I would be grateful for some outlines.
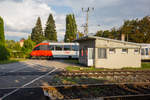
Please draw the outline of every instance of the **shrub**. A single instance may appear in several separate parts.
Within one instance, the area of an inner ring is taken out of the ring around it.
[[[6,45],[0,44],[0,60],[8,60],[10,56],[9,50],[4,46]]]

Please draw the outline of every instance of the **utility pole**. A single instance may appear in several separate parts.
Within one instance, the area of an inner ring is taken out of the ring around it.
[[[88,34],[88,19],[89,13],[92,9],[93,10],[95,9],[93,8],[88,7],[87,9],[82,8],[82,11],[85,12],[86,12],[86,22],[84,26],[83,24],[84,29],[84,33],[86,37]]]

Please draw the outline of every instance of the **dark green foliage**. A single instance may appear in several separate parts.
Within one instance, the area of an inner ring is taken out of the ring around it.
[[[120,39],[119,36],[120,38],[120,34],[114,27],[111,31],[107,30],[103,31],[101,30],[96,33],[96,36],[107,38],[114,39]]]
[[[2,44],[6,43],[5,42],[4,29],[4,23],[2,18],[0,16],[0,43]]]
[[[125,40],[130,42],[143,43],[150,43],[150,17],[148,16],[145,17],[140,20],[138,19],[128,20],[124,21],[124,23],[118,30],[114,29],[110,30],[112,31],[107,31],[107,30],[103,32],[104,31],[99,31],[96,33],[96,37],[97,36],[108,38],[116,39],[120,40],[121,34],[125,34]]]
[[[9,51],[5,46],[5,45],[0,43],[0,60],[8,60],[10,56]]]
[[[64,40],[66,42],[71,42],[76,39],[77,27],[74,15],[70,14],[66,16],[66,32]]]
[[[147,16],[142,19],[140,20],[137,19],[135,20],[129,20],[125,21],[123,26],[119,29],[121,33],[127,34],[126,35],[126,40],[131,42],[142,43],[150,43],[150,18]]]
[[[32,30],[31,37],[32,41],[36,42],[37,44],[43,41],[45,38],[43,34],[41,21],[39,16],[36,23],[36,25]]]
[[[14,42],[16,43],[13,43],[11,47],[14,47],[12,48],[8,48],[10,52],[10,57],[13,58],[23,58],[24,56],[24,54],[21,49],[22,49],[22,48],[18,42]]]
[[[27,40],[24,40],[24,44],[22,48],[19,43],[20,42],[16,42],[12,40],[6,40],[6,46],[10,52],[10,57],[13,58],[24,58],[29,57],[29,53],[30,54],[32,50],[35,45],[35,41],[34,43],[30,38],[29,36]]]
[[[0,16],[0,60],[8,60],[10,56],[9,51],[6,47],[5,45],[5,41],[4,30],[4,23],[2,18]]]
[[[84,36],[84,34],[80,32],[78,32],[79,37],[77,38],[80,38]]]
[[[22,50],[24,53],[24,57],[29,58],[30,57],[30,53],[31,53],[33,48],[35,45],[35,43],[30,39],[28,39],[24,41],[24,46],[23,44]]]
[[[55,22],[53,18],[52,14],[50,14],[47,21],[45,31],[44,30],[46,39],[53,41],[57,41],[57,34],[56,29]]]
[[[15,41],[13,40],[7,40],[5,41],[6,45],[6,48],[11,49],[13,50],[15,47]]]
[[[35,45],[35,44],[32,40],[28,39],[29,40],[25,40],[24,43],[23,47],[29,49],[31,49],[32,50]]]

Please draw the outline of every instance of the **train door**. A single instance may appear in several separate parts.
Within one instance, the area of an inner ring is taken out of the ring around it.
[[[86,65],[90,66],[93,66],[93,59],[94,57],[93,48],[88,48],[88,57],[87,55],[88,62],[87,60],[88,64]]]

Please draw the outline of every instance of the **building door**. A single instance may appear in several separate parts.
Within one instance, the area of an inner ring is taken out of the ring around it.
[[[94,55],[93,48],[88,48],[88,58],[87,56],[88,60],[88,64],[86,65],[90,66],[93,66],[93,61]]]

